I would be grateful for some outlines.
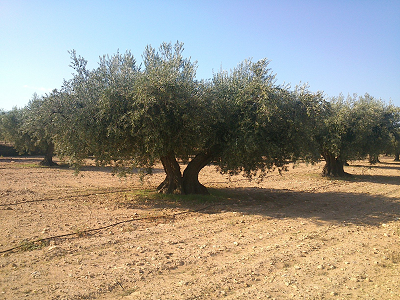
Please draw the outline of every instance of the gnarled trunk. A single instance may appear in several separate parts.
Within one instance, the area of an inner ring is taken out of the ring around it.
[[[200,153],[194,157],[189,163],[183,173],[183,187],[185,194],[209,194],[207,188],[199,182],[198,177],[199,173],[205,166],[211,162],[212,158],[212,153]]]
[[[181,172],[180,167],[173,153],[169,153],[168,155],[161,157],[161,161],[164,168],[165,174],[166,172],[166,177],[163,182],[159,185],[157,189],[158,189],[160,193],[171,194],[173,193],[178,194],[183,194],[182,176]]]
[[[50,142],[47,146],[45,153],[44,159],[40,162],[40,165],[47,166],[54,166],[58,165],[57,163],[53,162],[54,152],[55,148],[54,143]]]
[[[324,152],[326,153],[323,153],[323,159],[324,157],[326,163],[323,169],[323,176],[343,177],[351,175],[344,171],[344,163],[341,159],[336,157],[334,154],[328,152]]]
[[[213,160],[213,158],[220,152],[220,147],[216,146],[198,154],[189,162],[182,175],[179,165],[173,153],[170,153],[166,156],[160,158],[166,173],[166,177],[163,182],[156,188],[162,193],[194,194],[209,194],[207,188],[199,182],[198,176],[200,171]]]

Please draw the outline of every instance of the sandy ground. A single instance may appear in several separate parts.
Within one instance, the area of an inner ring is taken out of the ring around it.
[[[155,175],[141,183],[135,175],[122,179],[111,175],[109,170],[87,166],[77,177],[69,168],[43,168],[37,166],[39,158],[0,158],[0,299],[349,299],[400,299],[400,165],[391,158],[383,158],[381,163],[371,167],[364,161],[353,162],[345,171],[356,175],[349,180],[331,180],[320,176],[322,165],[309,166],[301,164],[282,175],[272,172],[262,183],[250,182],[241,176],[228,178],[208,166],[200,175],[200,181],[211,189],[212,197],[192,197],[182,200],[149,198],[149,193],[140,190],[154,189],[164,176],[162,170],[156,170]],[[85,232],[97,228],[102,230]],[[50,238],[41,242],[34,241]]]

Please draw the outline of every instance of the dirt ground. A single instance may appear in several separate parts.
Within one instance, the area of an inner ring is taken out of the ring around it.
[[[38,167],[39,158],[1,157],[0,165],[0,299],[266,299],[400,299],[400,163],[396,163],[389,157],[381,159],[381,163],[371,167],[366,161],[354,162],[344,170],[356,176],[343,180],[334,180],[321,177],[322,164],[311,166],[301,164],[280,176],[277,172],[273,172],[260,183],[251,182],[240,176],[230,178],[215,171],[215,167],[206,167],[200,175],[200,181],[210,189],[212,197],[159,197],[151,192],[164,177],[162,170],[156,169],[154,175],[141,183],[135,174],[122,179],[111,175],[110,170],[87,166],[76,176],[69,168],[50,168]]]

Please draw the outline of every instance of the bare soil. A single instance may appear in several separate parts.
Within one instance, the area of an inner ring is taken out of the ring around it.
[[[381,159],[382,163],[372,166],[365,161],[356,161],[344,169],[354,177],[338,180],[321,177],[322,163],[313,166],[301,164],[280,175],[274,171],[260,183],[237,176],[220,175],[212,166],[204,168],[199,180],[210,189],[212,195],[208,197],[159,197],[151,191],[164,179],[163,171],[157,168],[154,175],[140,182],[136,175],[120,178],[111,175],[110,169],[87,165],[76,177],[71,169],[38,167],[40,158],[2,157],[0,163],[0,299],[351,299],[400,299],[400,164],[387,157]]]

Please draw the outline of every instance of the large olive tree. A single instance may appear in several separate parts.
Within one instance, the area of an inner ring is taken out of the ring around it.
[[[212,80],[196,80],[196,63],[182,56],[183,44],[178,43],[174,45],[163,43],[158,50],[148,46],[143,53],[143,67],[138,67],[131,53],[101,58],[98,68],[91,70],[86,69],[86,61],[72,52],[72,66],[76,72],[72,79],[65,82],[58,98],[54,99],[51,105],[57,113],[56,122],[58,128],[55,140],[62,154],[69,157],[78,165],[86,156],[93,155],[99,164],[111,164],[117,167],[138,167],[149,173],[157,161],[161,162],[166,174],[165,180],[157,187],[163,193],[207,193],[207,189],[198,181],[198,176],[203,167],[211,163],[217,164],[222,172],[237,173],[241,172],[250,177],[256,174],[262,176],[273,167],[283,168],[289,162],[301,157],[315,157],[315,146],[312,133],[315,128],[314,115],[321,103],[321,95],[310,93],[305,86],[291,91],[288,87],[276,85],[274,76],[268,68],[268,60],[261,60],[255,63],[250,60],[245,61],[229,72],[222,71],[214,74]],[[182,172],[180,161],[184,162],[186,166]]]

